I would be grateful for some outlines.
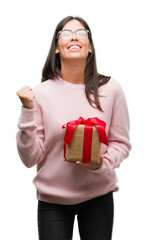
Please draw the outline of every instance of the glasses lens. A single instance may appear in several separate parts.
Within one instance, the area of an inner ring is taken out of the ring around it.
[[[71,31],[67,30],[63,30],[61,33],[61,37],[64,39],[69,39],[71,37],[72,33]]]
[[[76,33],[77,37],[80,38],[85,38],[87,35],[87,31],[84,29],[79,29],[81,30],[77,30]]]
[[[70,39],[72,36],[73,32],[70,30],[63,30],[59,32],[63,40],[64,39]],[[79,29],[75,31],[76,36],[79,38],[85,38],[87,35],[88,34],[88,30],[84,29]]]

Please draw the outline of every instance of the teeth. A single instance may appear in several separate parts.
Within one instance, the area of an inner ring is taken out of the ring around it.
[[[70,45],[70,49],[80,49],[80,47],[75,45],[71,46]]]

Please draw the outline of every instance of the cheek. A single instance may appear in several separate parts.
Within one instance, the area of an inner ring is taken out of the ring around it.
[[[59,50],[61,50],[65,48],[66,48],[66,47],[68,43],[67,41],[62,41],[61,38],[58,42],[58,46]]]
[[[82,45],[85,50],[85,51],[90,52],[91,50],[91,46],[89,41],[87,39],[86,41],[82,41]]]
[[[87,53],[90,53],[91,51],[91,47],[89,43],[86,43],[84,47],[84,51]]]
[[[59,53],[61,56],[65,53],[67,49],[65,44],[60,44],[58,47]]]

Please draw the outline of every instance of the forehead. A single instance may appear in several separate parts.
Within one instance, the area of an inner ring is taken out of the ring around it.
[[[63,29],[69,29],[75,31],[73,30],[81,29],[85,29],[85,28],[80,21],[79,21],[75,19],[69,21],[64,25]]]

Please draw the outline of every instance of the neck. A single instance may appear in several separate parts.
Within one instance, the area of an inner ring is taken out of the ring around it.
[[[84,62],[83,64],[78,63],[74,64],[68,63],[61,63],[61,74],[60,76],[66,81],[76,84],[84,84],[84,78],[85,66]]]

